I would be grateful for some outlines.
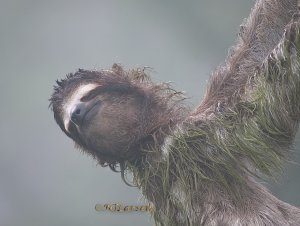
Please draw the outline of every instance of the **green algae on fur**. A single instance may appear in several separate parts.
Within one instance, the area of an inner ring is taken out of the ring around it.
[[[152,146],[138,168],[128,162],[126,168],[133,173],[136,185],[140,188],[144,194],[155,193],[158,197],[154,198],[155,201],[164,200],[159,209],[164,209],[164,222],[168,219],[166,225],[173,225],[174,215],[180,213],[182,217],[182,224],[190,225],[191,220],[189,210],[193,209],[198,194],[203,189],[207,189],[211,186],[221,188],[236,206],[243,202],[243,189],[247,190],[247,179],[249,175],[260,177],[264,175],[271,178],[276,178],[283,168],[283,164],[289,157],[289,150],[298,127],[300,110],[299,106],[300,94],[300,75],[299,52],[284,51],[287,44],[285,38],[248,80],[245,87],[245,93],[236,104],[211,116],[210,120],[194,122],[183,122],[171,133],[166,136],[173,141],[167,146],[167,154],[163,154],[160,144]],[[184,198],[184,203],[172,194],[172,190],[175,184],[179,186]],[[161,220],[158,213],[153,214],[158,224]],[[152,159],[156,155],[164,156],[156,161]],[[297,42],[292,48],[300,49]],[[158,184],[161,184],[161,190],[156,190]]]

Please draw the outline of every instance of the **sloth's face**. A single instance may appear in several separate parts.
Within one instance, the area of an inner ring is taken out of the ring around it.
[[[114,150],[117,144],[122,144],[122,146],[126,146],[130,135],[139,125],[137,106],[135,99],[131,96],[127,95],[121,96],[113,93],[91,94],[100,87],[96,84],[86,84],[78,87],[66,102],[63,107],[63,120],[66,131],[70,134],[76,134],[86,146],[97,150],[111,153],[119,150]]]
[[[116,76],[110,71],[96,72],[83,71],[84,73],[76,73],[61,82],[59,82],[51,99],[52,108],[54,112],[55,119],[63,131],[77,143],[81,148],[90,153],[95,157],[104,156],[122,160],[126,159],[128,152],[141,136],[141,126],[142,120],[141,115],[143,98],[143,94],[135,91],[135,90],[128,81],[120,81],[120,77],[115,82]]]

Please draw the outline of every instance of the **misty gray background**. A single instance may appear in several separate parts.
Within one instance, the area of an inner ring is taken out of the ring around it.
[[[0,225],[6,226],[95,225],[107,226],[154,225],[147,213],[133,213],[115,214],[107,212],[98,213],[93,209],[96,203],[112,203],[141,204],[143,199],[138,190],[127,186],[121,181],[120,175],[98,166],[94,160],[74,149],[73,142],[62,133],[54,121],[52,113],[48,108],[48,99],[52,92],[54,81],[79,68],[90,69],[109,68],[116,61],[127,68],[149,66],[153,68],[152,77],[157,81],[172,81],[177,89],[186,91],[190,98],[189,103],[193,107],[200,102],[209,74],[224,60],[229,48],[234,42],[240,24],[249,12],[255,1],[245,0],[195,0],[181,1],[177,0],[153,1],[140,0],[114,1],[110,0],[84,1],[0,0],[0,161]],[[278,179],[278,183],[271,186],[272,191],[282,199],[296,205],[300,205],[300,178],[298,173],[300,168],[297,164],[289,164],[285,174]],[[298,133],[294,161],[300,163],[300,139]]]

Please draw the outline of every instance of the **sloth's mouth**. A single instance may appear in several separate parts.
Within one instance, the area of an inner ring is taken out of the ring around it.
[[[101,102],[99,101],[98,101],[95,103],[88,109],[87,110],[83,116],[82,119],[81,125],[82,125],[86,122],[88,122],[92,119],[93,119],[96,114],[98,113],[101,106]]]
[[[85,122],[89,122],[97,113],[98,112],[101,105],[101,101],[97,100],[94,101],[82,102],[76,105],[72,111],[71,112],[70,116],[70,120],[74,126],[75,125],[78,129],[79,128],[83,126]]]

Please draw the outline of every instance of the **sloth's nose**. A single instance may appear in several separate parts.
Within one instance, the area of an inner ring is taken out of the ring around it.
[[[80,126],[86,113],[86,105],[84,103],[80,103],[76,105],[71,112],[71,121],[78,126]]]

